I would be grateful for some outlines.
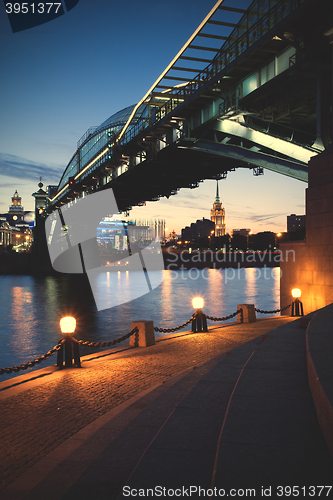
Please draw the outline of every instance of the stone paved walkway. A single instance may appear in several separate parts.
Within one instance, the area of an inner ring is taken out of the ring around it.
[[[187,334],[181,333],[165,340],[160,339],[154,347],[132,349],[119,354],[99,357],[93,356],[84,361],[81,369],[69,369],[58,371],[33,382],[33,388],[26,383],[19,384],[21,376],[13,380],[14,388],[8,388],[8,383],[0,383],[0,402],[1,420],[0,439],[2,451],[0,458],[1,481],[0,488],[5,488],[8,484],[66,440],[102,415],[145,390],[166,381],[171,377],[188,369],[195,367],[220,354],[262,335],[291,320],[291,317],[282,316],[258,321],[252,324],[235,324],[210,327],[208,333],[198,334]],[[33,378],[38,373],[34,371]]]

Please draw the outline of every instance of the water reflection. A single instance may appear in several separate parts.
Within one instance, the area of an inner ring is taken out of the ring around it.
[[[33,294],[24,288],[25,287],[14,286],[11,291],[11,297],[10,324],[12,327],[13,334],[8,338],[8,342],[11,344],[13,351],[16,355],[22,353],[29,353],[35,344],[34,340],[35,332],[34,316],[32,307],[33,299]]]
[[[1,276],[0,283],[1,300],[0,305],[1,322],[0,327],[0,367],[12,366],[26,362],[46,352],[59,342],[61,335],[59,325],[60,318],[67,315],[74,316],[78,322],[75,337],[95,341],[107,341],[121,336],[130,331],[132,321],[143,319],[153,320],[156,327],[168,328],[177,326],[188,320],[193,313],[192,300],[193,296],[201,296],[204,300],[204,310],[208,315],[218,317],[232,314],[240,303],[253,303],[259,309],[270,310],[279,308],[279,268],[266,268],[266,274],[262,268],[235,269],[218,270],[212,269],[180,271],[165,271],[165,279],[155,290],[128,303],[98,312],[86,277],[69,275],[41,277],[25,276]],[[120,279],[122,293],[132,282],[125,273]],[[37,367],[55,363],[54,356]],[[112,281],[107,274],[106,285],[112,287]],[[4,380],[10,376],[2,376],[0,380]],[[90,352],[85,349],[82,354]]]

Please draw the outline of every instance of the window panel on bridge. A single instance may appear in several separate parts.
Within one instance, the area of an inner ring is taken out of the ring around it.
[[[78,156],[76,153],[72,159],[69,165],[64,173],[59,185],[58,190],[62,189],[68,182],[69,178],[70,177],[74,176],[78,173],[79,165],[78,160]]]
[[[106,146],[108,140],[108,136],[106,131],[98,134],[93,137],[82,147],[81,152],[81,159],[82,167],[84,167],[102,148]]]

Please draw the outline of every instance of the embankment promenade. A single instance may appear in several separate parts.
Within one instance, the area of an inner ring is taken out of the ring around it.
[[[1,427],[1,499],[46,499],[51,500],[77,498],[115,499],[138,494],[138,488],[153,488],[158,484],[171,489],[195,485],[224,488],[269,487],[290,484],[292,474],[294,483],[308,489],[311,484],[332,484],[332,460],[319,426],[307,379],[306,356],[306,330],[290,317],[280,316],[245,324],[235,323],[210,327],[207,333],[184,332],[156,339],[156,344],[147,348],[122,347],[83,357],[81,368],[59,370],[55,367],[46,368],[0,383]],[[320,465],[320,473],[311,468]],[[192,498],[198,498],[193,490]]]

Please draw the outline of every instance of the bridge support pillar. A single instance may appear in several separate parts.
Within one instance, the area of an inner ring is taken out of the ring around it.
[[[308,166],[309,176],[308,188],[306,192],[306,241],[301,241],[280,243],[281,259],[280,267],[281,271],[280,286],[281,308],[292,302],[291,292],[293,288],[301,288],[304,314],[308,314],[333,302],[333,149],[330,145],[324,152],[311,159]],[[283,314],[290,314],[290,310],[286,310]]]
[[[138,328],[139,332],[135,334],[130,337],[130,345],[137,347],[147,347],[151,345],[155,345],[155,334],[153,321],[136,321],[131,323],[131,331],[136,327]]]

